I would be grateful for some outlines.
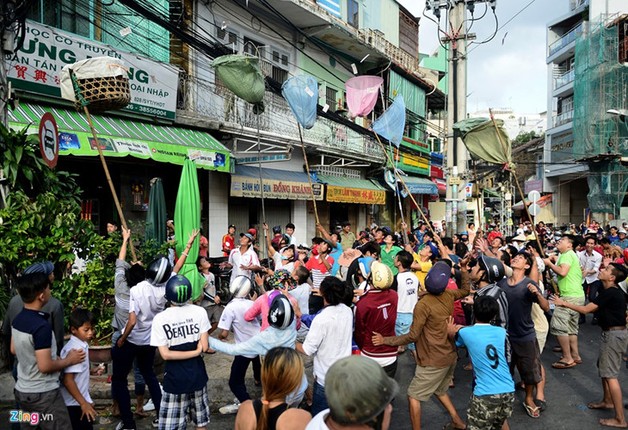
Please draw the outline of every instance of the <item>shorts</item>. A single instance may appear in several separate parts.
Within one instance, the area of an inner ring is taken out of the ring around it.
[[[224,307],[220,305],[213,305],[206,308],[205,307],[207,314],[208,318],[211,324],[218,323],[220,320]]]
[[[535,337],[533,340],[521,342],[510,341],[512,356],[510,366],[511,373],[513,374],[515,366],[519,372],[522,382],[527,385],[536,385],[542,380],[541,373],[541,366],[539,345]]]
[[[513,410],[514,398],[514,393],[505,393],[501,394],[478,396],[472,394],[467,413],[467,429],[474,430],[500,430],[505,420],[511,416]]]
[[[554,310],[551,321],[550,328],[550,334],[558,336],[577,335],[579,328],[579,320],[580,314],[576,311],[558,305]],[[584,296],[580,297],[561,297],[565,301],[579,306],[583,306],[585,302]]]
[[[614,379],[618,378],[620,373],[620,369],[623,362],[623,356],[628,346],[628,330],[601,331],[600,353],[598,361],[598,373],[601,378]]]
[[[15,400],[20,405],[20,409],[25,412],[31,412],[30,422],[20,422],[21,429],[36,429],[46,430],[71,429],[71,423],[67,408],[65,404],[59,388],[50,391],[39,393],[23,393],[14,389]],[[49,420],[45,417],[53,417]]]
[[[400,336],[408,333],[413,319],[413,313],[398,313],[395,325],[395,332],[396,336]],[[413,351],[417,349],[414,342],[407,345],[408,349]]]
[[[409,397],[419,401],[427,401],[434,393],[438,396],[446,394],[453,376],[456,365],[455,363],[447,367],[439,368],[428,366],[424,367],[416,366],[415,375],[410,384],[407,393]]]
[[[196,427],[206,427],[210,421],[210,410],[207,390],[206,386],[199,390],[191,393],[179,394],[163,393],[159,415],[159,430],[185,429],[188,415]]]

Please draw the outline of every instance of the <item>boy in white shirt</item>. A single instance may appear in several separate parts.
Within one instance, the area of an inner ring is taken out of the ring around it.
[[[394,263],[398,270],[397,279],[398,296],[397,315],[395,330],[396,335],[400,336],[409,332],[413,317],[413,311],[415,306],[418,301],[418,293],[420,285],[418,278],[411,269],[413,257],[408,251],[402,250],[395,256]],[[414,343],[409,343],[408,348],[416,359],[416,352]],[[405,347],[400,346],[398,351],[403,352]]]
[[[218,327],[221,331],[219,335],[220,340],[227,339],[229,331],[233,331],[236,343],[241,343],[251,338],[260,332],[260,324],[258,318],[246,322],[244,315],[251,307],[256,296],[252,280],[244,275],[235,278],[230,287],[232,298],[223,311]],[[249,366],[252,362],[255,385],[260,385],[261,377],[261,364],[259,356],[254,354],[235,355],[232,363],[229,380],[229,386],[238,401],[220,408],[219,413],[224,414],[231,414],[237,412],[241,403],[251,398],[245,384],[245,376]]]
[[[158,348],[161,355],[166,362],[163,385],[164,391],[159,411],[158,429],[162,430],[171,429],[185,429],[188,415],[190,415],[197,429],[204,429],[209,424],[210,412],[207,388],[208,379],[202,354],[208,347],[208,331],[210,326],[206,311],[199,306],[189,303],[192,297],[192,286],[188,279],[180,275],[169,278],[165,288],[165,298],[173,305],[154,316],[150,338],[150,345]]]
[[[79,349],[85,352],[85,359],[77,364],[65,368],[62,382],[61,393],[68,410],[73,430],[91,430],[97,415],[89,392],[90,374],[90,365],[88,353],[89,343],[93,338],[94,334],[92,325],[93,319],[91,312],[81,308],[75,308],[69,318],[71,337],[62,350],[60,356],[64,359],[72,349]]]

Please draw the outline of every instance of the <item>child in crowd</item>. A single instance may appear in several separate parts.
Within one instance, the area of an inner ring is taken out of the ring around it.
[[[150,337],[150,345],[159,349],[160,354],[166,362],[163,385],[164,392],[159,413],[159,429],[185,429],[188,415],[190,415],[197,429],[205,429],[210,420],[210,412],[207,388],[208,377],[203,359],[200,354],[208,348],[208,333],[210,326],[206,313],[201,307],[188,303],[192,298],[192,286],[188,279],[180,275],[169,278],[165,288],[165,298],[173,305],[154,316]]]
[[[409,332],[412,321],[413,310],[418,300],[418,293],[420,285],[417,277],[411,269],[413,258],[412,254],[406,250],[402,250],[395,256],[394,263],[398,270],[397,279],[398,296],[397,317],[395,327],[395,331],[397,336],[403,335]],[[408,348],[416,360],[416,349],[414,343],[409,343]],[[400,345],[399,352],[403,352],[405,347]]]
[[[203,297],[200,305],[206,310],[211,326],[209,333],[210,336],[216,329],[220,320],[224,307],[217,292],[215,280],[215,275],[210,271],[211,265],[207,257],[199,256],[197,260],[197,268],[206,281],[203,292]]]
[[[82,362],[68,367],[64,371],[61,392],[70,417],[73,430],[91,430],[97,415],[89,392],[90,374],[90,364],[88,354],[89,343],[93,338],[94,334],[93,325],[93,315],[85,309],[75,308],[70,315],[69,320],[71,338],[61,351],[60,358],[65,358],[74,348],[86,352],[85,358]]]
[[[253,306],[253,302],[257,297],[255,288],[251,279],[245,276],[237,276],[229,287],[233,298],[226,306],[223,312],[218,327],[221,331],[219,335],[220,340],[228,339],[229,331],[233,331],[236,343],[242,343],[253,337],[260,332],[260,324],[257,318],[250,321],[244,320],[244,313]],[[235,355],[231,368],[229,379],[229,386],[236,398],[234,402],[218,409],[221,414],[232,414],[237,412],[241,403],[251,398],[246,387],[245,378],[248,367],[252,362],[255,384],[259,386],[261,382],[261,365],[259,356],[255,354]]]
[[[449,337],[454,339],[457,347],[466,347],[472,360],[475,382],[473,392],[467,412],[467,429],[490,429],[499,430],[507,419],[512,413],[514,401],[514,383],[510,373],[506,357],[506,330],[502,327],[489,324],[499,314],[499,306],[497,300],[490,296],[480,296],[475,298],[473,308],[476,324],[465,327],[454,324],[453,316],[448,319],[448,331]]]
[[[17,380],[14,391],[15,397],[22,410],[29,411],[36,411],[44,416],[51,414],[55,421],[40,421],[38,424],[41,429],[66,429],[72,426],[60,389],[59,375],[61,370],[84,361],[86,357],[85,351],[78,349],[70,349],[65,358],[58,358],[56,341],[51,325],[48,321],[49,314],[42,312],[42,307],[50,300],[51,294],[50,290],[51,282],[46,274],[39,272],[20,276],[17,287],[25,308],[13,319],[10,352],[18,357]]]

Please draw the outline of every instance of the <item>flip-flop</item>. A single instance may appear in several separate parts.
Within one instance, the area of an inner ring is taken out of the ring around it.
[[[524,408],[527,415],[532,418],[536,419],[540,418],[540,408],[538,407],[532,407],[528,405],[524,401],[522,404]]]
[[[574,363],[578,364],[582,364],[583,362],[581,358],[577,359],[574,359]],[[559,361],[562,361],[563,359],[562,355],[559,359]]]
[[[539,407],[540,411],[540,412],[544,412],[547,408],[547,404],[545,400],[535,399],[534,402],[537,407]]]
[[[575,361],[571,363],[567,363],[562,361],[559,361],[552,364],[552,367],[556,369],[568,369],[573,367],[577,365]]]

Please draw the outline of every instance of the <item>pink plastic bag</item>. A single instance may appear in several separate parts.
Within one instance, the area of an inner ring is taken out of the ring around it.
[[[364,75],[351,78],[345,83],[346,91],[347,103],[351,117],[366,116],[372,111],[376,103],[383,80],[381,77],[377,76]]]

